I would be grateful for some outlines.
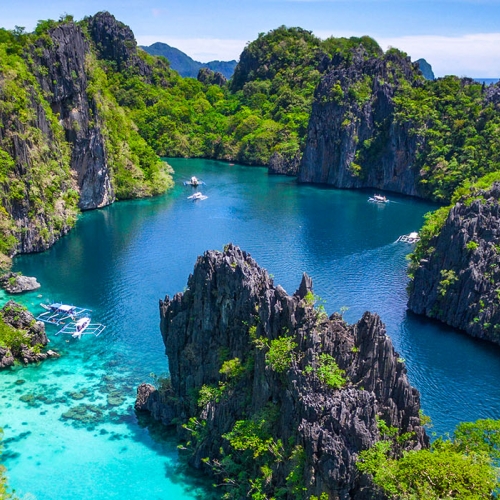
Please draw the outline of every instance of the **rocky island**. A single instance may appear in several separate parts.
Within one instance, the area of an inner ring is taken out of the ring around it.
[[[13,294],[17,294],[38,289],[41,285],[38,282],[36,278],[32,277],[24,276],[20,273],[8,272],[0,276],[0,286],[4,289],[9,293]]]
[[[58,354],[53,351],[42,352],[42,350],[49,342],[45,332],[45,326],[43,322],[37,321],[31,313],[23,306],[13,301],[8,301],[0,311],[0,368],[6,368],[12,366],[17,362],[21,362],[25,364],[32,363],[44,360],[50,357],[58,357]]]
[[[478,191],[473,195],[456,203],[450,211],[437,234],[417,247],[412,264],[412,280],[409,287],[410,292],[408,306],[411,311],[431,317],[464,331],[473,336],[500,344],[500,290],[498,285],[500,281],[500,183],[496,181],[490,189]]]
[[[310,278],[305,274],[295,295],[289,295],[245,252],[229,243],[222,252],[208,251],[198,259],[186,291],[160,302],[161,330],[168,358],[171,381],[165,382],[159,390],[148,384],[139,387],[136,409],[149,411],[166,425],[176,426],[179,436],[184,441],[190,464],[214,474],[225,483],[231,498],[243,498],[253,490],[269,494],[279,490],[288,498],[307,498],[325,493],[331,498],[348,499],[383,498],[366,476],[358,472],[355,465],[359,452],[370,447],[381,438],[380,422],[406,433],[405,449],[419,449],[428,445],[428,439],[420,423],[418,392],[408,382],[404,361],[399,359],[379,317],[367,312],[356,324],[348,325],[339,313],[328,316],[321,307],[316,307]]]

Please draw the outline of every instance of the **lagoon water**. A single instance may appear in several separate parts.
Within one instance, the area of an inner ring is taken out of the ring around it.
[[[137,385],[169,371],[159,330],[158,299],[183,290],[198,255],[209,249],[221,249],[230,241],[246,250],[291,294],[297,289],[304,270],[313,278],[314,292],[323,299],[327,313],[346,309],[345,318],[353,323],[367,310],[379,312],[400,356],[406,360],[410,380],[421,392],[423,410],[432,418],[436,434],[451,432],[459,421],[500,417],[500,349],[406,312],[406,256],[412,247],[395,241],[399,235],[420,229],[424,214],[435,207],[429,203],[390,194],[391,204],[377,205],[366,202],[370,192],[336,190],[318,186],[297,185],[292,177],[268,176],[266,170],[211,161],[172,159],[177,187],[171,193],[154,199],[117,203],[102,210],[83,213],[75,229],[46,253],[15,258],[14,270],[37,277],[43,288],[16,298],[38,314],[41,301],[60,301],[90,308],[93,320],[107,326],[101,337],[85,336],[80,340],[54,335],[57,329],[49,326],[50,347],[59,351],[62,358],[0,373],[0,425],[4,430],[4,460],[11,485],[25,500],[176,499],[206,498],[207,481],[181,467],[174,437],[161,426],[135,414],[133,407]],[[181,184],[193,174],[207,182],[200,189],[209,199],[193,203],[186,199],[194,190]],[[0,293],[1,304],[9,298]]]

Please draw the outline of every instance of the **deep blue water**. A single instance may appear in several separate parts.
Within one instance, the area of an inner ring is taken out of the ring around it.
[[[357,321],[365,310],[379,312],[401,357],[405,358],[411,382],[421,391],[423,409],[433,420],[436,433],[451,432],[459,421],[500,417],[500,349],[430,321],[406,313],[406,256],[412,247],[394,240],[422,226],[423,215],[435,206],[418,200],[390,194],[391,203],[381,206],[366,202],[370,192],[336,190],[318,186],[297,185],[293,178],[267,175],[267,170],[209,161],[176,159],[170,161],[176,172],[175,191],[156,199],[116,203],[106,209],[84,213],[73,231],[45,253],[15,258],[15,269],[37,277],[43,288],[20,298],[35,313],[41,312],[40,301],[57,300],[93,309],[92,319],[108,326],[100,337],[85,336],[78,341],[54,335],[56,328],[48,327],[52,348],[61,351],[61,359],[0,373],[0,426],[4,428],[5,461],[11,485],[22,495],[30,493],[38,500],[145,499],[173,499],[204,498],[203,481],[182,472],[174,438],[147,420],[138,421],[133,409],[136,385],[168,370],[159,329],[158,299],[183,290],[198,255],[209,249],[221,249],[230,241],[248,251],[290,294],[295,291],[305,270],[313,279],[315,293],[323,299],[328,313],[347,307],[346,320]],[[208,199],[193,203],[186,199],[194,190],[181,184],[193,174],[207,182],[201,189]],[[67,419],[75,406],[84,420]],[[8,298],[0,293],[2,304]]]

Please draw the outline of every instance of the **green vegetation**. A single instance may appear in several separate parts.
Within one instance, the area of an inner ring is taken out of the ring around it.
[[[203,385],[199,391],[198,400],[198,407],[205,407],[209,403],[219,403],[225,392],[226,385],[220,382],[218,386]]]
[[[0,29],[0,123],[4,131],[0,141],[0,268],[7,268],[10,264],[8,257],[20,250],[21,225],[31,232],[30,237],[43,245],[49,245],[76,223],[79,195],[76,175],[71,170],[71,144],[67,142],[69,135],[76,135],[80,130],[79,122],[75,120],[70,134],[66,133],[61,123],[61,116],[54,112],[51,104],[54,98],[50,89],[63,84],[56,79],[50,81],[47,55],[54,51],[54,43],[50,32],[60,25],[73,22],[72,16],[64,15],[58,21],[48,20],[39,22],[33,33],[26,33],[22,27],[11,30]],[[139,133],[130,115],[117,102],[107,78],[105,65],[90,51],[85,62],[88,81],[87,96],[91,113],[89,129],[98,126],[102,131],[105,141],[108,165],[111,169],[111,179],[118,199],[152,196],[163,192],[173,185],[166,164],[161,161]],[[71,76],[77,90],[82,84],[76,70],[71,70]],[[79,23],[83,33],[87,33],[85,20]],[[23,220],[13,220],[13,213],[22,214]]]
[[[293,351],[299,345],[294,341],[292,336],[282,336],[270,341],[262,337],[253,340],[258,349],[267,349],[265,356],[266,363],[270,368],[278,373],[283,373],[290,369],[293,363],[297,358],[297,353]]]
[[[432,445],[431,449],[401,452],[397,436],[390,432],[382,433],[384,438],[368,450],[361,452],[357,465],[359,470],[372,475],[375,483],[392,499],[412,499],[423,498],[431,500],[453,499],[493,499],[493,493],[498,487],[498,480],[495,462],[500,458],[500,421],[480,420],[474,423],[463,423],[458,426],[451,440],[439,438]]]
[[[448,290],[448,288],[458,280],[458,278],[453,270],[446,270],[442,269],[441,272],[441,280],[438,286],[438,291],[441,296],[445,296]]]
[[[314,373],[322,383],[333,389],[340,389],[348,382],[344,377],[345,371],[340,369],[332,356],[326,353],[321,353],[318,358],[316,363],[316,367],[309,365],[305,368],[305,372],[309,374]]]
[[[172,179],[168,174],[166,162],[162,162],[139,134],[135,125],[123,108],[119,106],[109,87],[108,79],[106,73],[93,54],[88,54],[86,62],[86,70],[89,77],[89,84],[87,90],[88,96],[96,102],[97,109],[104,123],[103,132],[106,144],[108,156],[108,163],[114,174],[112,179],[117,199],[127,199],[158,195],[164,192],[172,186]]]
[[[326,56],[341,54],[347,57],[352,49],[362,44],[369,53],[380,55],[381,51],[376,42],[368,37],[345,39],[329,39],[322,41],[306,30],[282,26],[258,37],[245,48],[232,80],[227,86],[205,85],[193,79],[180,77],[167,66],[165,59],[152,57],[144,53],[138,53],[153,69],[153,78],[149,81],[130,71],[118,72],[107,71],[112,90],[119,104],[127,110],[138,127],[139,132],[160,156],[208,157],[262,165],[267,164],[272,154],[277,153],[288,159],[294,158],[303,147],[315,89],[325,68],[323,62]]]
[[[479,245],[476,241],[472,240],[470,240],[466,245],[466,249],[471,252],[475,250],[479,247]]]
[[[273,428],[278,420],[279,414],[277,407],[269,403],[259,412],[244,420],[238,420],[229,432],[222,436],[227,443],[222,449],[222,458],[218,460],[204,459],[205,463],[223,480],[220,485],[226,490],[221,498],[230,499],[251,498],[255,500],[260,500],[284,498],[305,498],[305,488],[303,474],[306,456],[303,447],[292,442],[284,443],[279,439],[273,438]],[[286,485],[278,489],[274,488],[273,479],[278,470],[286,471]]]
[[[241,363],[240,358],[233,358],[233,359],[223,362],[222,366],[219,373],[225,376],[228,380],[235,379],[241,376],[245,371],[245,367]]]
[[[471,80],[463,80],[453,76],[449,76],[435,81],[427,81],[421,86],[412,86],[404,82],[395,98],[397,122],[410,124],[413,135],[418,135],[421,146],[417,161],[422,176],[421,183],[424,192],[429,198],[443,202],[450,201],[456,189],[467,183],[473,183],[487,174],[495,172],[498,178],[500,167],[500,116],[494,102],[485,102],[482,85]]]
[[[41,344],[32,345],[32,339],[27,330],[15,328],[5,322],[2,314],[0,312],[0,347],[6,348],[14,358],[19,356],[23,347],[24,346],[28,346],[32,352],[39,353],[44,346]],[[15,313],[22,312],[26,308],[20,305],[16,305],[12,307]]]
[[[35,35],[27,35],[22,28],[11,31],[0,29],[0,123],[9,132],[1,135],[0,147],[0,253],[11,256],[17,247],[20,236],[19,230],[10,215],[14,210],[25,211],[30,220],[45,221],[45,226],[48,230],[45,234],[45,240],[51,232],[57,239],[61,232],[75,223],[77,210],[76,206],[77,200],[68,194],[73,186],[69,163],[70,159],[70,149],[65,141],[63,129],[59,124],[57,115],[53,113],[35,76],[32,58],[27,55],[34,46]],[[38,113],[44,113],[49,129],[44,132],[39,128]],[[13,153],[20,148],[19,144],[25,144],[24,154],[16,158]],[[44,238],[44,232],[40,231],[40,235]]]

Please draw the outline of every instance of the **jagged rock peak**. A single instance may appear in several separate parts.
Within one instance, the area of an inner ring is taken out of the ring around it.
[[[209,85],[213,85],[224,86],[227,82],[226,77],[221,73],[216,71],[212,71],[212,70],[208,68],[204,67],[200,68],[197,76],[197,80],[205,84]]]
[[[337,499],[376,499],[381,497],[357,471],[355,464],[359,451],[368,448],[380,439],[377,417],[405,432],[413,432],[414,439],[406,445],[410,449],[428,445],[428,441],[419,420],[419,394],[408,382],[404,364],[398,357],[379,317],[367,312],[358,323],[349,326],[338,313],[329,317],[319,308],[315,308],[311,280],[305,273],[296,294],[289,295],[245,252],[230,243],[223,252],[209,251],[198,258],[186,290],[160,302],[160,327],[168,358],[171,384],[159,391],[146,384],[139,388],[136,408],[148,410],[167,425],[176,425],[180,437],[191,441],[190,463],[196,467],[206,467],[204,457],[216,462],[230,455],[237,460],[237,452],[223,436],[234,429],[238,421],[254,421],[264,414],[269,439],[282,443],[284,460],[271,463],[272,475],[266,484],[267,494],[286,486],[293,462],[290,458],[293,449],[302,450],[304,460],[303,473],[304,499],[324,492]],[[335,365],[345,379],[338,387],[328,385],[317,372],[323,362]],[[187,422],[191,417],[203,422],[203,438],[192,438],[180,424]],[[271,361],[275,346],[288,346],[284,363]],[[257,460],[251,473],[260,474]],[[285,498],[298,498],[289,492]]]
[[[128,68],[134,68],[140,75],[148,77],[152,76],[152,70],[138,55],[135,37],[130,27],[119,21],[112,15],[108,12],[104,11],[96,14],[88,19],[90,35],[97,49],[100,58],[114,62],[118,71]]]
[[[500,253],[498,243],[500,239],[500,183],[496,182],[489,190],[479,191],[471,200],[458,202],[450,211],[446,220],[438,235],[429,241],[425,257],[421,259],[409,288],[410,292],[408,306],[413,312],[437,319],[449,325],[462,330],[471,335],[500,344],[500,310],[498,306],[498,285],[500,281]]]

